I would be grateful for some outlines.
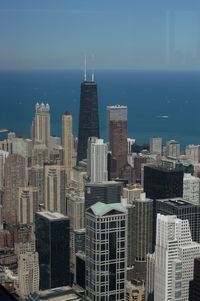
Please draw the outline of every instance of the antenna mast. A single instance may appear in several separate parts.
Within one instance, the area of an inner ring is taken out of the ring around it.
[[[88,80],[87,79],[87,61],[86,56],[85,54],[84,65],[84,81]]]

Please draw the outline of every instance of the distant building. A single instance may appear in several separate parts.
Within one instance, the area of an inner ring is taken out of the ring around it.
[[[45,163],[49,161],[49,152],[47,146],[44,144],[38,144],[38,143],[34,145],[32,149],[32,166],[36,166],[38,165],[43,167]]]
[[[108,135],[109,147],[112,154],[112,157],[116,159],[117,168],[116,173],[116,177],[120,177],[120,171],[124,166],[127,162],[128,149],[127,140],[127,106],[116,105],[114,106],[107,106],[107,123]]]
[[[5,161],[9,154],[7,151],[4,151],[0,150],[0,191],[4,186],[4,169]]]
[[[88,156],[87,155],[88,160],[88,164],[87,166],[88,172],[88,176],[91,182],[94,183],[101,183],[108,180],[108,170],[107,163],[108,145],[104,143],[103,139],[98,139],[95,137],[90,137],[88,140],[88,152],[87,150]]]
[[[38,203],[40,204],[44,203],[44,168],[41,166],[37,165],[28,169],[28,182],[30,186],[35,187],[38,189]]]
[[[153,200],[146,198],[146,193],[141,193],[139,199],[135,199],[132,203],[135,207],[133,211],[133,233],[132,252],[132,256],[134,260],[134,279],[141,279],[144,281],[146,280],[147,254],[153,252]]]
[[[73,142],[72,123],[72,117],[71,113],[67,112],[66,111],[62,117],[62,143],[64,150],[64,164],[67,176],[67,182],[69,186],[71,183],[71,179],[72,175],[71,175],[73,164],[72,160],[73,154]]]
[[[146,274],[145,289],[145,301],[154,301],[154,286],[155,268],[155,253],[151,254],[149,254],[151,253],[147,254],[147,270]]]
[[[165,216],[158,214],[157,221],[157,229],[155,253],[155,278],[154,297],[154,301],[179,300],[189,300],[189,285],[193,277],[194,258],[200,256],[200,244],[193,242],[191,237],[189,224],[188,220],[183,220],[179,219],[175,216]]]
[[[195,145],[191,144],[193,145],[188,145],[186,148],[186,155],[188,159],[194,161],[195,163],[199,163],[200,161],[200,145]]]
[[[81,84],[80,106],[79,117],[78,143],[77,160],[77,164],[78,166],[78,162],[83,160],[87,158],[87,150],[88,138],[91,137],[95,137],[99,138],[99,123],[98,104],[97,89],[97,85],[93,77],[92,80],[87,80],[86,75],[85,73],[84,80]]]
[[[159,213],[165,215],[175,215],[179,218],[184,220],[186,219],[189,221],[190,229],[192,237],[192,240],[197,242],[200,243],[200,229],[199,225],[200,221],[200,206],[199,206],[186,202],[181,198],[174,198],[170,199],[166,199],[156,200],[156,208],[155,210],[157,215]],[[156,234],[154,231],[154,239]],[[156,220],[156,216],[155,215],[154,220]]]
[[[20,224],[32,224],[34,223],[35,215],[36,212],[39,211],[39,207],[38,190],[36,187],[29,186],[27,187],[19,187],[18,203],[17,222]]]
[[[18,292],[21,297],[27,297],[31,294],[33,294],[39,292],[39,264],[38,253],[36,252],[27,252],[18,256],[18,286]]]
[[[126,289],[125,285],[126,281],[126,210],[120,203],[110,204],[106,204],[99,202],[86,210],[86,294],[89,300],[93,301],[101,298],[118,301],[119,300],[125,300]]]
[[[68,217],[56,212],[45,211],[36,213],[35,223],[36,245],[36,250],[39,254],[40,276],[40,289],[42,290],[64,286],[70,284],[70,271],[69,260],[70,252],[69,248],[70,238],[70,226]]]
[[[162,137],[158,137],[154,136],[155,137],[151,137],[149,142],[150,148],[150,153],[155,154],[162,154]]]
[[[3,204],[3,217],[8,224],[12,225],[17,223],[18,195],[19,191],[19,187],[24,187],[27,183],[25,158],[20,155],[16,154],[13,154],[8,156],[5,162],[5,200]]]
[[[63,214],[66,214],[66,184],[66,178],[65,167],[60,165],[49,164],[45,164],[44,169],[44,196],[45,208],[46,210],[55,211],[59,212]]]
[[[197,177],[193,176],[190,174],[184,174],[183,181],[183,200],[190,203],[197,205],[200,205],[200,179]]]
[[[143,192],[143,188],[140,184],[137,184],[133,185],[129,185],[123,188],[123,197],[126,198],[128,203],[132,203],[133,200],[138,199],[140,198],[140,194]]]
[[[166,149],[166,157],[175,158],[179,158],[180,156],[180,143],[174,140],[171,140],[167,142]]]
[[[33,144],[35,144],[37,143],[46,145],[48,149],[50,142],[50,108],[49,104],[44,105],[46,104],[43,103],[39,104],[40,103],[36,103],[35,110],[35,116],[32,123],[32,136]]]
[[[152,165],[148,165],[150,166],[144,166],[144,191],[145,191],[148,198],[155,199],[164,199],[169,198],[182,197],[183,193],[183,172],[181,171],[177,171],[161,167],[159,167]]]
[[[110,181],[105,181],[107,182],[99,183],[86,183],[85,186],[85,209],[86,209],[98,202],[103,202],[108,204],[111,203],[120,203],[121,201],[122,185],[120,182]]]

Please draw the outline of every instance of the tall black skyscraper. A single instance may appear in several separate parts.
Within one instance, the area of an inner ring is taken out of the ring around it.
[[[87,150],[88,138],[91,137],[98,137],[99,139],[99,123],[98,106],[97,89],[97,85],[95,81],[94,82],[94,77],[92,74],[92,80],[87,80],[86,77],[86,71],[85,73],[84,80],[81,84],[80,102],[79,121],[78,144],[77,159],[77,163],[82,160],[87,158]]]
[[[70,268],[69,264],[70,248],[69,244],[70,240],[70,223],[68,217],[65,216],[57,212],[43,211],[45,212],[37,212],[35,219],[36,248],[39,255],[40,277],[40,288],[41,290],[65,286],[70,284]]]

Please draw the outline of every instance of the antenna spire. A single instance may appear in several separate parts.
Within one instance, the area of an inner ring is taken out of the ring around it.
[[[85,54],[84,65],[84,81],[88,80],[87,79],[87,59]]]
[[[94,82],[94,54],[92,54],[92,66],[93,64],[92,69],[92,82]]]

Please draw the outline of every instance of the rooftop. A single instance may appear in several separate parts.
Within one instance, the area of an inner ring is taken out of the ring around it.
[[[41,216],[50,220],[57,220],[64,219],[68,219],[68,217],[63,215],[63,214],[57,212],[45,211],[40,211],[42,212],[37,212],[37,214]]]
[[[120,203],[106,204],[101,202],[97,202],[96,204],[90,207],[87,211],[91,209],[95,215],[100,216],[106,215],[104,214],[111,212],[109,211],[115,210],[121,213],[126,213],[126,210],[122,204]]]
[[[170,205],[177,208],[184,207],[192,207],[197,206],[193,204],[185,201],[181,198],[173,198],[171,199],[158,199],[157,201],[169,204]]]

